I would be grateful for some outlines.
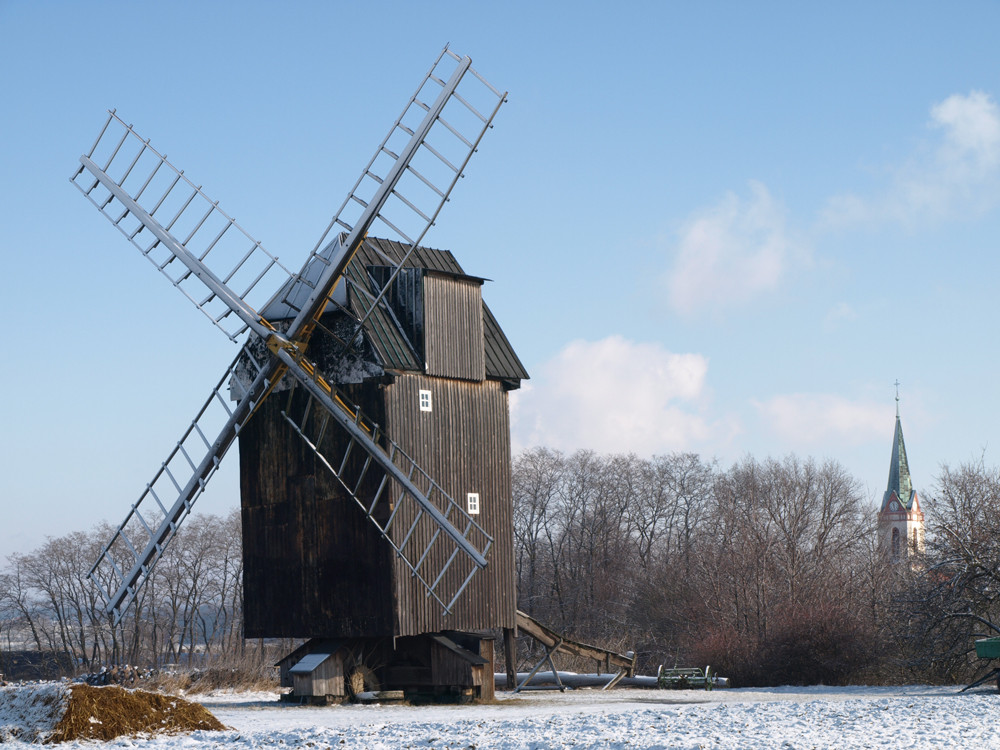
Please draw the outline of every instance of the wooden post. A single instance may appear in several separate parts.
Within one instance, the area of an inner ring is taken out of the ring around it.
[[[513,628],[503,628],[504,638],[505,663],[506,671],[506,691],[513,691],[517,685],[516,661],[516,630]]]

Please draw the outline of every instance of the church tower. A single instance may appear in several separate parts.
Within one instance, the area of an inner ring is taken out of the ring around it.
[[[879,546],[887,556],[894,560],[908,559],[924,550],[924,518],[917,493],[913,488],[907,460],[899,413],[898,382],[897,384],[895,432],[893,442],[888,482],[878,517]]]

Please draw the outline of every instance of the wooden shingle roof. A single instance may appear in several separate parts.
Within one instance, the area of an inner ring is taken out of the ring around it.
[[[387,311],[378,308],[369,318],[365,327],[369,339],[384,367],[388,369],[423,371],[423,363],[408,341],[406,336]],[[483,316],[486,378],[513,382],[529,378],[528,374],[488,306],[483,301]],[[400,263],[408,247],[397,242],[376,238],[368,238],[359,249],[349,265],[346,274],[352,282],[370,288],[368,268]],[[452,275],[481,282],[486,279],[467,275],[450,251],[421,247],[417,247],[406,261],[404,267]],[[350,303],[355,313],[361,315],[359,300],[353,299]]]

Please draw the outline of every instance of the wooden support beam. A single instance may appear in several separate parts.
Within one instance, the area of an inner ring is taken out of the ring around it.
[[[634,672],[635,662],[635,656],[622,655],[609,650],[575,641],[557,633],[525,613],[518,610],[516,614],[518,629],[529,635],[548,649],[558,644],[558,651],[581,657],[594,659],[605,663],[607,672],[611,672],[611,666],[627,669]]]
[[[506,674],[508,690],[513,689],[517,682],[516,673],[516,632],[515,628],[503,628]]]

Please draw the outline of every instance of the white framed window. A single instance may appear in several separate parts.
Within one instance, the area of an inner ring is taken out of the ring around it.
[[[423,412],[432,412],[432,394],[430,390],[420,389],[419,392],[419,409]]]
[[[471,515],[478,515],[480,512],[480,499],[478,493],[467,493],[467,512]]]

